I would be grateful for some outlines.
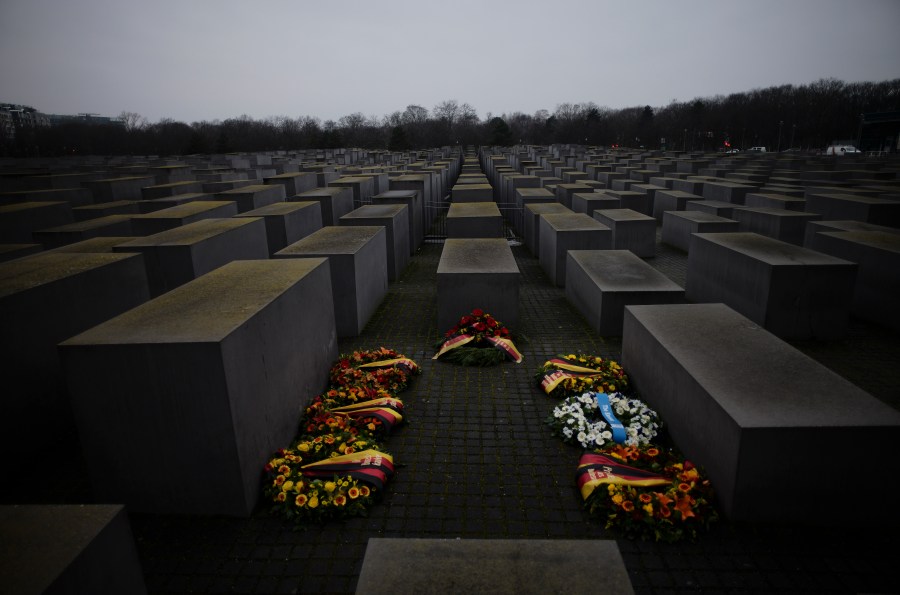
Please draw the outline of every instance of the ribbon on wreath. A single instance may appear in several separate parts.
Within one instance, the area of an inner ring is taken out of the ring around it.
[[[602,371],[595,369],[574,365],[562,359],[555,358],[547,361],[544,365],[551,364],[560,369],[558,369],[545,375],[541,383],[542,387],[547,394],[551,393],[560,383],[569,378],[600,377],[604,375]]]
[[[624,426],[616,417],[613,412],[610,404],[609,397],[606,393],[598,392],[594,392],[594,396],[601,414],[605,420],[610,426],[614,442],[621,444],[625,442],[627,435]]]
[[[385,432],[390,433],[394,427],[402,423],[403,419],[403,404],[400,400],[388,397],[384,397],[330,409],[331,413],[341,414],[351,418],[365,421],[370,420],[380,422]]]
[[[499,337],[483,337],[486,341],[509,356],[515,363],[522,363],[523,357],[510,339]],[[432,359],[437,359],[451,350],[469,343],[475,339],[475,336],[463,334],[454,337],[444,342],[440,349]]]
[[[585,453],[580,459],[576,474],[576,480],[583,499],[587,499],[597,486],[605,484],[615,484],[647,487],[667,485],[671,484],[671,479],[637,468],[628,466],[606,456],[593,453]]]
[[[336,475],[353,477],[370,485],[377,490],[382,490],[394,473],[393,459],[390,455],[374,450],[367,450],[347,455],[342,455],[305,465],[300,468],[302,475],[309,478],[331,478]]]
[[[358,366],[358,368],[384,368],[397,366],[406,369],[407,373],[414,373],[417,371],[418,367],[415,361],[407,358],[396,358],[396,359],[376,361],[377,362],[371,362]]]

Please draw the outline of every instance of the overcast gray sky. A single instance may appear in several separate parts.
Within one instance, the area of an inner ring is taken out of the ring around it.
[[[458,0],[437,3],[424,0],[329,1],[279,0],[0,0],[0,101],[23,103],[48,113],[90,112],[113,116],[123,111],[137,112],[152,122],[168,117],[188,123],[248,115],[254,117],[311,115],[326,120],[357,112],[380,117],[415,103],[429,109],[447,98],[471,104],[480,115],[555,109],[559,103],[593,102],[612,108],[668,103],[783,84],[805,84],[827,76],[850,82],[900,79],[900,0],[522,0],[518,1]]]

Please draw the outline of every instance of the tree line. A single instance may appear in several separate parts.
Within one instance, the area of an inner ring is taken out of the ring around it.
[[[351,147],[397,151],[451,145],[577,144],[675,150],[714,151],[729,147],[741,149],[762,145],[772,150],[792,148],[818,149],[838,140],[855,140],[859,134],[862,114],[900,110],[900,79],[881,82],[846,83],[835,79],[822,79],[807,85],[783,85],[724,95],[672,102],[662,107],[641,106],[613,109],[590,102],[559,104],[553,112],[542,109],[531,115],[519,112],[490,114],[481,119],[473,106],[453,100],[442,101],[430,110],[415,104],[379,118],[357,112],[333,121],[309,116],[256,119],[246,115],[230,119],[186,123],[167,118],[151,124],[134,112],[122,112],[116,125],[69,122],[55,126],[17,129],[14,137],[4,139],[0,152],[6,156],[54,156],[78,154],[125,155],[175,155]]]

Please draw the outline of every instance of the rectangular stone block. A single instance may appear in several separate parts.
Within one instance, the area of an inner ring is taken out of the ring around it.
[[[322,225],[339,225],[341,217],[352,211],[354,207],[353,191],[351,187],[337,186],[330,186],[326,188],[319,188],[301,193],[291,197],[287,197],[287,201],[314,201],[319,203],[320,207]]]
[[[258,217],[263,219],[265,223],[267,243],[270,257],[276,252],[322,228],[322,216],[320,204],[314,201],[300,201],[298,202],[279,202],[267,205],[235,216],[240,217]]]
[[[691,238],[686,280],[686,298],[693,302],[722,302],[779,337],[796,339],[841,337],[846,331],[857,270],[857,264],[753,233],[696,233]]]
[[[7,204],[0,205],[0,243],[30,243],[34,241],[33,232],[38,230],[60,226],[73,223],[74,219],[71,205],[67,202],[61,201],[33,201]]]
[[[0,264],[0,326],[3,330],[0,351],[7,385],[0,400],[0,451],[5,469],[27,464],[31,457],[56,443],[62,436],[74,433],[74,424],[65,390],[65,384],[56,347],[58,343],[147,301],[150,297],[143,256],[135,254],[80,254],[41,253]]]
[[[291,184],[271,182],[273,183],[250,185],[224,191],[216,194],[216,199],[222,201],[232,201],[236,203],[238,213],[242,213],[285,200],[287,187]],[[268,180],[278,179],[277,176]]]
[[[547,213],[572,213],[572,211],[561,204],[555,202],[549,203],[528,204],[523,208],[524,216],[524,237],[526,246],[533,255],[538,256],[540,243],[540,216]]]
[[[494,202],[493,189],[490,184],[473,184],[458,184],[453,187],[451,191],[451,201],[454,203],[469,202]]]
[[[609,195],[604,192],[592,192],[588,193],[573,193],[571,196],[571,211],[578,213],[583,213],[593,217],[596,210],[601,209],[618,209],[620,204],[620,199]]]
[[[472,203],[454,203],[450,205],[446,220],[448,238],[495,238],[504,237],[503,223],[500,210],[495,202],[476,202]]]
[[[150,200],[159,198],[163,198],[179,194],[196,193],[202,192],[203,181],[188,180],[150,186],[146,186],[141,189],[141,198],[144,200]]]
[[[232,201],[220,200],[216,201],[193,201],[146,214],[132,216],[131,223],[134,236],[148,236],[205,219],[218,218],[228,218],[238,214],[238,208],[236,202]]]
[[[566,254],[568,250],[609,250],[612,246],[611,229],[584,213],[561,213],[559,214],[544,214],[540,216],[539,260],[541,267],[555,285],[561,287],[565,286],[566,263]]]
[[[718,200],[735,204],[744,204],[746,193],[754,192],[761,186],[754,186],[730,182],[723,182],[704,182],[702,195],[705,200]]]
[[[656,220],[652,217],[627,209],[602,209],[594,211],[593,218],[609,228],[611,232],[611,249],[616,250],[629,250],[639,257],[644,258],[654,257],[656,241]]]
[[[890,452],[900,429],[900,414],[723,304],[626,306],[621,361],[643,399],[665,419],[670,436],[690,460],[704,467],[712,482],[720,509],[733,521],[878,526],[897,522],[877,506],[856,506],[853,515],[834,515],[833,501],[821,498],[822,480],[841,469],[853,469],[854,476],[883,478],[879,489],[896,491],[900,469],[895,457],[861,457],[847,444],[865,444],[875,452]]]
[[[388,281],[395,281],[399,279],[410,260],[409,219],[409,207],[404,204],[380,204],[364,205],[341,217],[340,225],[369,226],[385,226],[386,238]]]
[[[72,207],[89,205],[94,203],[93,196],[90,190],[86,188],[67,188],[64,189],[22,190],[16,191],[0,192],[0,205],[5,205],[22,202],[30,202],[34,201],[43,202],[68,202]]]
[[[699,233],[739,232],[739,223],[735,220],[725,218],[699,211],[664,211],[661,239],[662,242],[688,253],[692,234]]]
[[[519,270],[508,241],[498,238],[446,239],[437,270],[437,324],[439,332],[443,333],[457,324],[459,318],[477,308],[489,313],[506,326],[514,330],[518,322]]]
[[[647,193],[627,190],[604,190],[603,193],[619,199],[619,208],[630,209],[641,213],[648,214],[651,212],[650,207],[650,200]]]
[[[276,184],[284,186],[284,196],[289,197],[317,188],[317,175],[307,172],[290,172],[276,175],[264,179],[265,185],[274,185]]]
[[[739,222],[739,229],[743,232],[751,232],[770,237],[800,246],[803,242],[807,222],[821,220],[821,214],[775,208],[754,208],[748,207],[735,210],[732,217]]]
[[[42,246],[38,244],[20,243],[2,243],[0,246],[0,262],[4,262],[42,252]]]
[[[698,211],[712,215],[729,219],[734,219],[733,215],[735,211],[746,207],[743,205],[737,205],[727,202],[711,200],[699,200],[688,200],[685,204],[685,210],[690,211]]]
[[[806,246],[815,251],[858,264],[858,272],[852,298],[852,315],[895,330],[900,332],[900,309],[897,302],[900,297],[900,230],[886,231],[836,231],[814,232]]]
[[[149,176],[136,175],[86,181],[81,183],[92,192],[93,203],[111,202],[121,200],[139,200],[143,198],[142,191],[143,187],[156,185],[155,177]]]
[[[215,200],[215,195],[211,193],[190,193],[186,194],[181,194],[168,197],[147,200],[135,201],[138,208],[138,213],[145,214],[199,200]]]
[[[72,215],[75,221],[82,221],[110,215],[120,214],[131,215],[140,213],[139,204],[141,201],[122,200],[112,202],[81,206],[72,208]]]
[[[356,595],[391,595],[404,592],[409,593],[586,593],[596,590],[597,576],[603,576],[603,591],[611,594],[628,595],[634,592],[616,542],[612,540],[534,540],[383,538],[369,538],[356,590]],[[547,559],[553,560],[554,572],[545,572]]]
[[[745,204],[747,207],[760,208],[777,208],[798,211],[805,211],[805,199],[801,197],[791,196],[785,194],[766,192],[759,192],[757,193],[748,193],[745,197]]]
[[[374,190],[374,181],[371,177],[355,176],[344,176],[329,183],[329,187],[346,187],[351,189],[353,193],[354,209],[365,204],[370,204],[373,196],[377,194]]]
[[[684,289],[645,262],[632,251],[615,249],[611,250],[569,250],[566,263],[566,298],[585,318],[593,329],[603,336],[618,336],[622,334],[624,306],[639,304],[668,304],[684,302]]]
[[[173,229],[120,244],[113,248],[115,252],[139,252],[144,255],[151,296],[156,297],[235,260],[268,259],[268,248],[264,221],[260,218],[230,218],[226,219],[204,219]]]
[[[693,200],[703,200],[700,196],[676,190],[663,190],[656,192],[653,207],[653,216],[658,224],[662,224],[663,218],[664,211],[682,211],[686,210],[687,202]]]
[[[4,547],[0,556],[0,574],[5,592],[23,594],[131,593],[138,595],[147,593],[140,562],[127,515],[122,505],[17,505],[13,506],[0,506],[0,532],[4,537]]]
[[[32,235],[36,241],[40,242],[46,249],[56,248],[64,245],[96,237],[109,236],[134,236],[131,220],[132,215],[109,215],[84,221],[79,221],[59,226],[34,231]]]
[[[125,503],[131,511],[151,513],[250,516],[259,500],[261,469],[273,452],[293,440],[305,401],[324,390],[329,367],[337,356],[334,313],[330,298],[330,272],[325,259],[235,261],[60,344],[60,348],[85,459],[97,499]]]
[[[410,255],[413,255],[424,240],[426,232],[424,219],[423,196],[419,190],[391,190],[373,197],[373,204],[405,205],[408,209],[408,214],[409,231],[408,235],[410,243],[409,250]]]
[[[327,257],[331,272],[332,298],[338,337],[351,337],[359,335],[387,293],[388,285],[386,232],[384,226],[327,226],[275,253],[274,258],[279,259]]]
[[[555,193],[558,202],[568,208],[572,210],[572,195],[576,193],[584,193],[593,192],[593,188],[585,184],[575,183],[563,184],[556,184]]]
[[[513,218],[513,227],[517,234],[523,235],[525,231],[525,206],[532,204],[551,203],[555,202],[555,195],[545,188],[537,187],[529,188],[517,188],[515,191],[515,210]]]
[[[900,200],[863,196],[845,193],[807,193],[805,211],[822,214],[823,220],[854,220],[893,227],[900,227]]]

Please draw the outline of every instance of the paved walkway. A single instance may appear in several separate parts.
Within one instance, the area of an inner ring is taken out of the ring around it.
[[[582,511],[573,474],[581,451],[552,437],[543,422],[554,403],[531,383],[536,367],[551,355],[579,350],[618,359],[621,340],[597,336],[568,304],[563,290],[553,287],[525,247],[513,247],[522,275],[519,331],[530,339],[518,345],[526,361],[482,370],[431,361],[439,331],[434,327],[436,272],[442,244],[425,244],[390,291],[362,336],[340,344],[341,352],[387,345],[418,361],[423,373],[404,394],[409,424],[388,440],[387,449],[401,465],[382,502],[365,518],[296,529],[260,510],[250,520],[132,515],[132,523],[149,589],[154,593],[210,592],[269,593],[353,592],[369,537],[606,539],[612,537]],[[634,587],[638,593],[700,592],[887,592],[900,590],[895,570],[900,551],[896,535],[843,528],[740,526],[722,522],[696,543],[674,545],[618,540]],[[897,398],[900,369],[900,337],[856,322],[848,339],[824,345],[813,342],[801,347],[815,357],[840,364],[835,368],[880,398]],[[822,497],[835,499],[835,522],[852,523],[853,509],[863,506],[884,506],[886,515],[894,515],[893,496],[878,493],[878,486],[843,479],[822,485]],[[657,258],[648,261],[682,285],[687,257],[661,245]]]

